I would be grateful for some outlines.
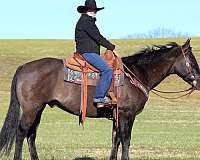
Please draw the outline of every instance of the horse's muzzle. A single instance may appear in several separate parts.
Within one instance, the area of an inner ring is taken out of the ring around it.
[[[198,90],[200,90],[200,78],[197,79],[193,81],[193,86]]]

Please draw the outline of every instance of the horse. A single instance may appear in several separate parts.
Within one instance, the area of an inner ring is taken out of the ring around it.
[[[26,63],[18,67],[14,75],[11,86],[11,95],[9,108],[2,128],[0,134],[0,151],[1,155],[9,155],[15,140],[15,145],[14,160],[22,160],[22,148],[24,139],[26,138],[28,143],[31,160],[38,160],[38,157],[35,144],[37,129],[39,125],[42,113],[47,104],[51,107],[56,106],[61,109],[72,114],[79,116],[80,112],[81,90],[81,86],[77,84],[66,82],[63,79],[64,75],[63,70],[64,65],[62,59],[50,58],[41,59]],[[148,93],[167,77],[172,74],[176,74],[195,89],[200,90],[200,72],[198,64],[192,52],[192,48],[190,44],[190,38],[183,45],[179,45],[175,42],[163,45],[155,45],[151,48],[149,47],[133,55],[122,57],[122,61],[126,67],[125,70],[131,76],[125,76],[123,85],[120,90],[119,97],[117,102],[119,118],[117,127],[113,120],[112,139],[112,146],[110,160],[116,160],[119,146],[121,143],[122,147],[122,151],[121,160],[129,160],[129,150],[132,128],[136,115],[142,111],[148,99]],[[88,90],[88,98],[87,117],[98,118],[100,117],[97,109],[93,104],[92,99],[95,92],[95,86],[90,86]],[[137,78],[140,83],[146,91],[145,92],[140,88],[133,84],[133,78]]]

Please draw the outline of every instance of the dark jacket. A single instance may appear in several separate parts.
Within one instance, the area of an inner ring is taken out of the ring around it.
[[[76,51],[80,53],[81,54],[88,52],[90,52],[100,54],[100,45],[101,45],[109,50],[114,50],[115,46],[103,37],[100,33],[95,23],[96,19],[86,14],[82,14],[79,20],[76,25],[75,33]]]

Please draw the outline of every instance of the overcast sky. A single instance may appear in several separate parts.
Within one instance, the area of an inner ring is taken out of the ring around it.
[[[97,24],[102,34],[108,38],[118,38],[137,33],[145,33],[155,28],[162,27],[179,32],[188,33],[195,36],[200,36],[200,0],[133,0],[97,0],[98,7],[105,7],[105,9],[99,12],[97,16]],[[33,38],[38,39],[74,39],[74,31],[75,25],[80,15],[76,10],[77,6],[84,4],[85,0],[0,0],[0,39],[29,39]]]

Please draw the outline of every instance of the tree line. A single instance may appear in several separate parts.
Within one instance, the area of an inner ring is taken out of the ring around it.
[[[170,29],[164,28],[158,27],[160,28],[156,28],[145,33],[138,33],[132,34],[127,36],[126,38],[169,38],[184,37],[188,37],[190,36],[189,33],[187,33],[177,32]]]

